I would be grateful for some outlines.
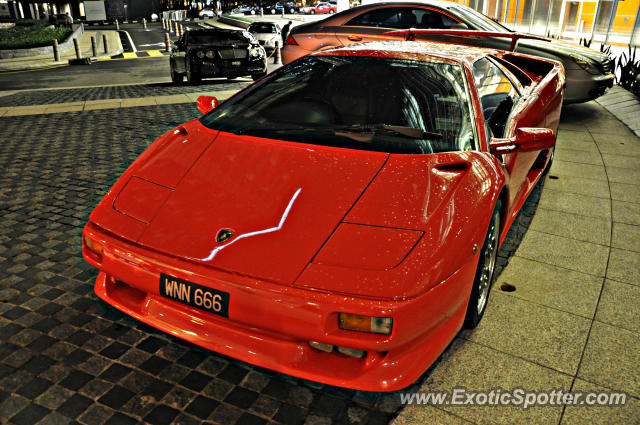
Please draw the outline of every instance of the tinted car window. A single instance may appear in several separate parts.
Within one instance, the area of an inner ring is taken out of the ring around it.
[[[417,23],[415,28],[424,29],[448,29],[458,22],[445,15],[436,11],[431,10],[427,9],[413,9],[412,11],[416,16]]]
[[[345,24],[351,26],[381,27],[386,28],[410,28],[416,22],[411,23],[411,19],[415,20],[415,15],[408,13],[403,13],[403,8],[383,8],[364,13],[354,18]]]
[[[448,9],[456,14],[464,22],[468,24],[468,26],[474,29],[486,31],[501,32],[512,32],[512,31],[496,22],[484,15],[470,8],[463,5],[456,4]]]
[[[364,13],[347,22],[346,25],[351,26],[361,26],[391,28],[398,28],[402,29],[407,28],[432,29],[447,29],[458,22],[443,14],[433,10],[420,8],[398,7],[392,7],[390,8],[383,8]]]
[[[468,95],[461,66],[453,64],[382,58],[327,56],[303,58],[273,73],[231,99],[200,119],[205,126],[223,131],[288,141],[366,150],[408,154],[423,154],[437,152],[468,150],[474,149],[473,127],[470,119]]]
[[[472,69],[474,80],[483,111],[484,119],[495,137],[504,137],[504,132],[507,120],[513,106],[520,96],[518,92],[506,74],[486,57],[474,62]]]

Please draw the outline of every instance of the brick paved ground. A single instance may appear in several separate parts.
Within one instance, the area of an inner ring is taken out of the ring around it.
[[[250,84],[252,80],[243,78],[235,82],[220,79],[207,81],[203,84],[196,85],[164,83],[145,85],[111,86],[104,87],[48,90],[42,90],[27,92],[22,92],[6,96],[0,96],[0,107],[11,106],[17,106],[38,105],[93,100],[136,98],[140,97],[157,96],[221,90],[239,90]]]
[[[117,177],[147,145],[166,130],[199,114],[193,104],[170,105],[3,118],[4,136],[0,151],[0,423],[31,424],[83,423],[88,424],[124,424],[145,421],[153,424],[214,422],[224,424],[302,423],[315,424],[347,423],[358,424],[386,424],[399,410],[399,394],[366,393],[330,387],[282,375],[213,353],[154,330],[113,309],[94,295],[92,283],[98,273],[81,259],[81,232],[91,210]],[[530,220],[541,192],[537,189],[500,255],[499,267],[504,265]],[[96,96],[134,95],[139,86],[94,91]],[[46,91],[9,97],[30,102],[46,97]],[[93,92],[87,89],[55,91],[67,99]],[[160,90],[150,86],[149,92]]]

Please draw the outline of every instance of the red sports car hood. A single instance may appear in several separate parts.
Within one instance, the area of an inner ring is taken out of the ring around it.
[[[138,239],[140,244],[166,253],[199,261],[216,268],[291,285],[343,218],[383,165],[388,155],[383,153],[329,148],[220,133],[197,159],[185,154],[192,163],[179,166],[188,171],[166,198],[161,196],[166,190],[160,190],[157,212],[146,214],[152,218]],[[173,152],[167,148],[157,155]],[[140,191],[153,193],[142,185]]]

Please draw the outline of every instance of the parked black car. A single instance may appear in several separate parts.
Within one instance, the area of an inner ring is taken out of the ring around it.
[[[266,53],[264,49],[252,35],[245,31],[218,29],[199,29],[186,31],[175,44],[170,57],[171,78],[175,83],[182,82],[185,74],[189,83],[196,84],[204,77],[223,77],[232,78],[249,75],[255,80],[265,75],[267,71]]]
[[[299,8],[296,4],[295,2],[288,2],[284,3],[280,2],[275,5],[276,12],[281,14],[284,7],[285,13],[293,14],[299,12]]]

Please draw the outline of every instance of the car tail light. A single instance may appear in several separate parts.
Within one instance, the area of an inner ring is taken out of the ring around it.
[[[94,255],[98,261],[102,260],[104,250],[104,246],[100,243],[94,240],[87,236],[84,236],[84,244],[87,249],[90,253]]]
[[[391,334],[393,321],[392,317],[381,317],[367,316],[345,313],[339,313],[339,326],[341,329],[348,330],[372,333],[384,334],[387,335]]]
[[[295,41],[295,40],[292,35],[289,35],[286,40],[285,44],[288,45],[295,46],[299,44]]]

